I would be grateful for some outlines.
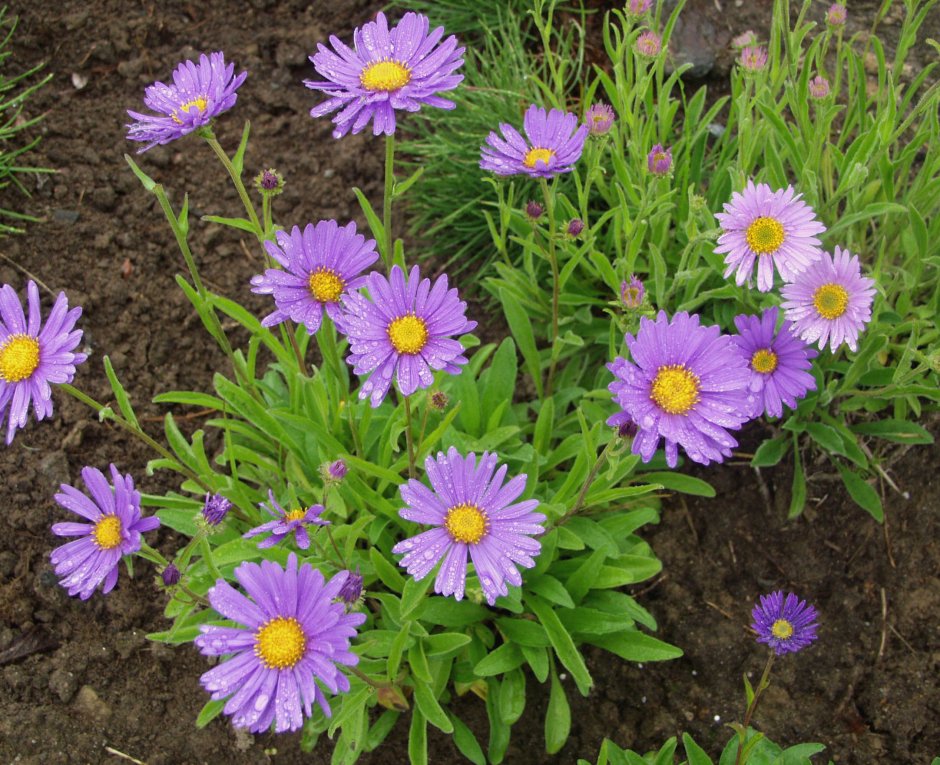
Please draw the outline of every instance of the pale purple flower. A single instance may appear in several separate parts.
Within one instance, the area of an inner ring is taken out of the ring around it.
[[[615,114],[611,106],[603,102],[596,102],[589,107],[586,113],[584,122],[588,126],[589,134],[593,136],[598,136],[607,134],[611,127],[615,118]]]
[[[113,487],[100,470],[86,465],[80,472],[90,497],[71,485],[63,484],[54,498],[59,505],[85,519],[88,523],[64,522],[54,524],[51,529],[54,535],[81,537],[56,548],[49,557],[62,586],[66,588],[70,596],[78,595],[82,600],[88,600],[100,584],[105,595],[113,589],[118,579],[118,565],[122,557],[140,550],[142,533],[156,529],[160,524],[158,517],[141,517],[140,502],[141,498],[130,475],[122,475],[112,463],[110,467]]]
[[[660,144],[656,144],[651,150],[648,156],[648,171],[652,174],[662,176],[666,175],[670,172],[672,164],[672,159],[671,148],[665,148]]]
[[[580,236],[584,229],[584,222],[579,218],[572,218],[569,222],[566,228],[567,237],[576,238]]]
[[[652,7],[652,0],[627,0],[625,10],[630,16],[639,17],[646,13]]]
[[[180,64],[173,73],[173,84],[157,82],[145,89],[144,104],[158,114],[144,114],[129,110],[128,115],[138,121],[128,125],[128,140],[147,142],[137,153],[146,151],[158,144],[166,144],[209,124],[213,118],[233,107],[237,99],[236,91],[247,77],[247,70],[234,77],[234,65],[225,63],[223,52],[215,52],[207,56],[201,53],[198,64],[188,60]]]
[[[380,406],[395,378],[400,394],[407,396],[419,389],[430,387],[434,381],[434,371],[441,370],[457,375],[467,362],[462,344],[454,338],[474,330],[476,323],[465,318],[466,302],[459,300],[457,289],[448,289],[448,276],[442,275],[432,284],[430,279],[421,279],[418,268],[413,267],[408,278],[396,264],[387,278],[376,271],[368,275],[366,284],[370,299],[359,293],[347,294],[343,299],[344,310],[339,326],[349,340],[348,362],[359,377],[367,377],[359,392],[359,399],[369,398],[373,407]]]
[[[251,292],[273,295],[276,309],[262,320],[262,326],[269,327],[289,319],[305,326],[309,334],[315,334],[320,328],[324,310],[335,323],[341,314],[340,300],[344,294],[354,291],[364,284],[366,277],[360,274],[379,258],[374,241],[357,232],[355,221],[341,227],[333,220],[321,220],[315,226],[308,223],[303,230],[296,226],[289,232],[277,231],[276,242],[266,241],[265,246],[269,255],[285,269],[269,269],[251,279]]]
[[[830,92],[830,85],[827,79],[819,75],[818,75],[808,82],[808,88],[811,96],[817,100],[821,100],[827,97]]]
[[[821,257],[822,251],[817,235],[825,231],[825,226],[817,219],[814,210],[797,195],[792,186],[774,192],[766,183],[756,184],[751,179],[742,193],[734,192],[730,203],[724,204],[724,212],[715,214],[723,231],[717,241],[716,253],[725,254],[725,278],[736,272],[736,282],[739,286],[751,281],[755,260],[757,264],[757,286],[764,293],[772,288],[774,267],[785,281],[792,281],[800,271],[804,270]]]
[[[345,613],[344,604],[336,601],[350,574],[342,570],[328,581],[306,561],[298,567],[297,556],[291,552],[285,569],[271,561],[241,563],[233,573],[247,594],[243,594],[221,578],[208,591],[209,604],[225,619],[235,622],[236,626],[203,624],[194,642],[203,655],[229,657],[201,676],[200,681],[213,700],[228,699],[223,709],[236,728],[245,728],[254,733],[266,732],[273,723],[275,733],[301,729],[305,717],[311,717],[316,702],[328,718],[332,713],[324,689],[334,694],[350,690],[349,681],[338,665],[355,666],[360,658],[350,650],[350,641],[367,616],[361,613]]]
[[[731,42],[731,46],[736,49],[741,49],[758,44],[758,38],[756,34],[753,30],[748,30],[734,37]]]
[[[306,527],[311,525],[318,526],[328,526],[330,522],[319,517],[324,511],[324,506],[319,504],[304,508],[300,507],[288,511],[278,504],[271,490],[268,490],[270,505],[261,503],[260,507],[270,515],[274,516],[275,520],[264,523],[243,534],[243,538],[250,538],[263,533],[271,532],[271,536],[261,541],[258,545],[259,550],[272,547],[292,534],[298,547],[303,550],[309,549],[310,543],[310,538]]]
[[[645,288],[643,283],[635,274],[631,274],[629,282],[625,281],[621,281],[620,294],[620,298],[623,305],[628,308],[633,309],[639,308],[643,303],[645,295]]]
[[[404,519],[435,527],[397,544],[392,551],[404,555],[400,563],[417,582],[423,579],[443,559],[434,584],[434,592],[460,600],[464,597],[468,553],[488,604],[493,605],[498,597],[508,595],[507,583],[521,587],[522,578],[517,566],[531,568],[541,548],[540,542],[531,537],[543,534],[545,515],[534,512],[539,503],[536,499],[516,501],[525,489],[526,475],[518,475],[503,485],[508,466],[497,467],[498,455],[484,451],[478,460],[473,452],[464,457],[452,446],[446,455],[440,451],[435,459],[429,456],[425,463],[432,490],[413,478],[399,489],[406,506],[398,512]]]
[[[205,498],[202,512],[202,516],[206,523],[211,526],[217,526],[222,523],[229,511],[232,505],[231,501],[219,494],[207,494]]]
[[[649,30],[640,34],[634,44],[634,49],[636,53],[643,57],[652,59],[658,56],[662,48],[662,41],[660,36]]]
[[[327,473],[331,479],[336,482],[342,481],[348,472],[348,468],[344,460],[338,459],[328,464]]]
[[[481,148],[480,168],[504,176],[523,174],[535,177],[550,178],[562,173],[570,172],[581,155],[589,129],[589,125],[579,125],[577,117],[573,114],[555,109],[547,111],[532,104],[525,113],[523,123],[525,138],[511,125],[504,123],[499,124],[502,138],[494,131],[490,132]]]
[[[751,45],[742,49],[739,56],[739,63],[746,72],[754,72],[763,70],[766,66],[768,62],[768,57],[766,49],[762,46],[758,45]]]
[[[875,292],[875,281],[862,275],[859,257],[836,245],[834,257],[826,253],[805,271],[797,275],[791,284],[784,285],[780,291],[784,301],[782,305],[787,319],[793,322],[793,332],[809,344],[817,342],[820,349],[824,348],[828,340],[833,353],[844,341],[852,351],[856,350],[859,333],[871,319],[871,310]]]
[[[836,27],[841,27],[846,23],[847,17],[847,9],[845,5],[838,3],[834,3],[829,8],[827,12],[826,20],[829,25]]]
[[[75,367],[86,360],[86,354],[74,352],[82,337],[82,330],[75,330],[74,326],[82,311],[79,306],[69,310],[67,297],[63,291],[59,293],[43,327],[39,294],[36,283],[31,280],[27,284],[28,317],[24,312],[18,296],[12,286],[5,284],[0,289],[0,424],[8,415],[6,443],[11,444],[16,430],[25,426],[30,406],[37,421],[50,416],[53,410],[51,384],[71,383],[75,374]]]
[[[455,89],[464,77],[455,73],[463,64],[464,47],[457,48],[457,38],[452,35],[443,40],[444,28],[438,27],[429,32],[428,16],[407,12],[397,25],[390,29],[384,13],[378,12],[375,19],[354,30],[352,49],[335,36],[330,36],[332,51],[321,43],[310,60],[324,81],[303,81],[308,88],[324,92],[329,98],[309,111],[313,118],[339,111],[332,121],[336,126],[332,134],[337,139],[350,132],[359,133],[372,121],[373,135],[393,135],[396,129],[396,111],[418,112],[425,105],[449,110],[455,108],[455,103],[436,94]]]
[[[792,593],[788,593],[785,597],[782,591],[776,591],[768,595],[762,595],[752,611],[752,622],[751,627],[758,635],[757,642],[769,645],[778,656],[790,652],[797,652],[807,647],[817,639],[816,628],[818,615],[815,608]]]

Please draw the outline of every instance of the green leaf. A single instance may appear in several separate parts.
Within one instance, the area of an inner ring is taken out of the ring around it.
[[[572,608],[576,605],[567,590],[558,579],[548,574],[544,574],[529,581],[524,582],[524,588],[530,592],[534,593],[552,602],[565,607]]]
[[[114,370],[109,357],[106,354],[103,358],[103,362],[106,374],[122,414],[136,429],[140,430],[139,424],[128,396],[123,386],[120,382]]]
[[[550,647],[551,643],[544,629],[539,623],[526,619],[501,618],[496,620],[496,624],[501,633],[510,641],[521,646],[526,646],[538,648]]]
[[[683,655],[683,651],[679,648],[646,634],[633,630],[610,635],[596,636],[586,636],[586,641],[605,649],[628,661],[644,662],[663,661],[674,659]]]
[[[465,634],[444,632],[431,635],[424,639],[426,653],[429,658],[442,658],[456,653],[471,642],[471,637]]]
[[[508,725],[513,725],[521,716],[525,708],[526,696],[526,687],[525,676],[521,669],[518,668],[506,674],[502,680],[499,691],[498,706],[502,720]]]
[[[452,733],[454,728],[449,718],[444,711],[428,684],[418,680],[414,686],[414,697],[418,708],[430,723],[445,733]]]
[[[520,302],[502,288],[498,293],[512,335],[523,357],[527,371],[535,384],[538,397],[543,397],[540,361],[529,314]]]
[[[712,760],[707,754],[689,735],[684,733],[682,738],[686,756],[688,761],[688,765],[714,765]]]
[[[374,545],[369,551],[370,560],[381,582],[391,590],[401,593],[405,585],[405,579],[400,573],[381,553]]]
[[[524,658],[518,646],[512,643],[503,643],[476,664],[473,670],[474,674],[481,677],[500,675],[515,669],[523,663]]]
[[[238,176],[242,176],[244,164],[244,157],[247,147],[250,131],[250,121],[246,120],[238,147],[232,160],[232,164],[235,169]]]
[[[655,472],[653,473],[644,473],[639,476],[644,481],[661,485],[667,489],[691,495],[712,498],[716,496],[714,488],[705,481],[691,476],[673,472]]]
[[[874,519],[880,523],[884,521],[884,511],[880,497],[873,487],[864,480],[852,469],[838,463],[837,466],[848,493],[855,502],[869,513]]]
[[[549,651],[545,649],[526,646],[520,646],[521,650],[535,677],[540,683],[544,683],[548,677],[549,671]]]
[[[898,443],[927,445],[934,442],[932,435],[925,429],[916,423],[897,419],[886,419],[871,422],[861,423],[850,426],[850,430],[858,434],[875,436]]]
[[[546,751],[550,754],[555,754],[563,747],[569,736],[571,723],[570,707],[564,689],[553,668],[551,674],[550,697],[545,719],[545,731]]]
[[[806,424],[806,430],[814,441],[830,453],[839,454],[843,454],[844,450],[843,442],[837,431],[833,428],[827,425],[816,422],[811,422]]]
[[[241,218],[234,218],[211,215],[203,215],[201,221],[214,223],[244,231],[251,233],[255,233],[255,229],[253,225],[249,220]]]
[[[384,226],[365,195],[359,188],[354,187],[353,191],[368,222],[373,238],[384,247],[385,237]],[[385,256],[390,257],[390,253]]]
[[[785,436],[780,436],[764,441],[757,449],[751,461],[751,467],[769,467],[779,463],[786,453],[790,446],[789,439]]]
[[[460,752],[475,765],[486,765],[486,759],[482,749],[475,736],[468,726],[453,713],[447,713],[450,719],[454,730],[453,734],[454,742]]]
[[[788,514],[788,518],[792,519],[802,513],[805,504],[807,492],[805,477],[802,460],[797,444],[797,434],[794,433],[793,437],[794,457],[794,472],[792,481],[791,498]]]
[[[411,723],[409,731],[408,749],[410,765],[427,765],[428,761],[427,732],[427,721],[420,709],[413,709]]]
[[[417,609],[423,604],[427,592],[435,577],[427,576],[422,581],[417,582],[411,577],[407,578],[402,591],[401,608],[401,618],[406,619]]]
[[[571,637],[550,605],[534,594],[526,593],[525,600],[544,628],[560,661],[570,672],[581,694],[586,696],[594,684],[581,654],[575,645]]]
[[[153,192],[157,184],[153,179],[141,170],[131,157],[130,155],[124,154],[125,159],[135,175],[142,184],[146,191]]]
[[[199,713],[196,720],[196,727],[200,729],[204,728],[221,713],[228,699],[223,699],[219,700],[210,700],[205,704]]]

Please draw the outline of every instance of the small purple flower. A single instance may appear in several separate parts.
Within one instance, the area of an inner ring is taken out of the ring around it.
[[[225,63],[223,52],[214,52],[209,55],[201,54],[198,64],[191,61],[182,62],[173,73],[173,84],[168,85],[158,81],[145,89],[144,104],[159,115],[150,115],[128,110],[128,115],[138,121],[128,125],[128,140],[147,142],[137,153],[141,153],[159,144],[166,144],[209,124],[213,118],[233,107],[237,99],[236,91],[247,77],[247,70],[234,77],[234,65]]]
[[[158,517],[141,517],[140,496],[130,475],[121,475],[112,463],[110,467],[113,487],[100,470],[89,466],[84,467],[81,472],[89,497],[70,485],[62,484],[54,499],[62,507],[81,516],[91,523],[62,522],[52,525],[52,533],[58,536],[76,536],[81,538],[58,547],[49,556],[56,573],[61,577],[60,584],[67,589],[70,596],[77,596],[86,601],[103,582],[102,591],[105,595],[114,588],[118,578],[118,565],[122,557],[140,550],[142,533],[156,529],[160,524]]]
[[[838,3],[834,3],[828,9],[826,18],[827,24],[836,27],[844,26],[847,19],[847,9],[845,5]]]
[[[634,49],[637,54],[645,58],[654,59],[659,55],[662,49],[662,42],[661,37],[654,32],[647,30],[640,34],[634,44]]]
[[[834,257],[826,253],[805,271],[797,275],[791,284],[784,285],[780,292],[785,301],[781,304],[787,319],[793,322],[793,332],[809,344],[817,342],[820,349],[824,348],[828,339],[832,353],[845,341],[852,351],[856,350],[859,333],[871,319],[871,308],[876,290],[874,280],[862,276],[859,257],[836,245]]]
[[[202,515],[205,522],[211,526],[217,526],[222,523],[231,508],[232,504],[228,499],[219,494],[206,494]]]
[[[285,185],[283,177],[276,169],[270,168],[262,171],[255,177],[254,181],[257,189],[262,195],[275,196],[281,194]]]
[[[455,73],[463,64],[464,47],[457,48],[457,38],[452,35],[443,40],[444,28],[439,26],[429,33],[429,18],[411,11],[405,14],[397,25],[389,29],[385,15],[379,11],[375,19],[354,30],[353,50],[335,36],[329,36],[334,51],[318,43],[318,52],[309,58],[317,71],[326,81],[304,80],[305,87],[324,92],[329,98],[309,111],[312,118],[338,111],[332,121],[336,126],[332,134],[337,139],[350,132],[358,134],[372,121],[374,135],[393,135],[396,129],[396,111],[418,112],[425,105],[449,110],[455,108],[455,103],[436,94],[455,89],[464,77]]]
[[[526,217],[532,221],[536,221],[542,216],[544,211],[542,205],[532,199],[526,203],[525,210]]]
[[[814,99],[819,100],[825,99],[830,94],[830,85],[827,79],[819,75],[818,75],[808,82],[808,87],[810,94]]]
[[[432,409],[439,412],[443,411],[448,407],[449,399],[444,391],[436,390],[428,393],[428,406]]]
[[[635,274],[631,274],[629,282],[622,281],[620,289],[620,298],[623,305],[628,308],[635,309],[641,307],[645,296],[645,288],[643,283]]]
[[[462,344],[452,337],[471,332],[477,324],[465,318],[466,302],[459,300],[457,289],[448,289],[448,276],[442,275],[432,284],[430,279],[421,279],[418,268],[413,267],[407,279],[400,267],[395,265],[388,278],[377,272],[369,273],[366,284],[371,300],[359,293],[347,294],[343,300],[344,312],[338,326],[348,337],[350,349],[347,361],[359,377],[369,376],[360,389],[359,399],[369,398],[373,407],[379,407],[395,378],[402,396],[433,385],[435,369],[458,375],[467,362]]]
[[[276,309],[262,320],[262,326],[269,327],[290,319],[305,326],[309,334],[315,334],[320,329],[324,310],[335,323],[341,314],[340,301],[343,295],[356,290],[364,284],[366,277],[359,275],[380,257],[375,249],[375,241],[357,233],[355,221],[341,227],[333,220],[321,220],[315,226],[308,223],[303,231],[296,225],[290,233],[281,230],[276,233],[276,242],[265,241],[266,252],[285,269],[269,269],[251,279],[251,292],[273,295]]]
[[[672,164],[672,159],[671,148],[665,148],[660,144],[656,144],[651,150],[648,156],[648,171],[652,174],[660,176],[666,175],[670,172]]]
[[[625,7],[625,11],[631,16],[638,17],[646,13],[652,7],[652,0],[628,0]]]
[[[766,66],[768,62],[768,57],[766,49],[762,46],[756,45],[750,45],[741,50],[738,61],[741,67],[747,72],[755,72],[763,70]]]
[[[356,571],[346,570],[348,577],[340,590],[338,594],[338,599],[349,605],[353,605],[357,603],[362,595],[363,585],[363,578],[360,572],[360,568],[357,564]]]
[[[490,132],[481,148],[480,168],[504,176],[526,174],[533,177],[551,178],[559,174],[569,172],[581,156],[589,129],[588,125],[578,125],[578,118],[573,114],[554,109],[548,112],[532,104],[525,113],[523,124],[526,139],[511,125],[504,123],[499,124],[502,138],[494,131]]]
[[[261,504],[260,507],[270,515],[274,516],[275,520],[264,523],[243,534],[243,538],[251,538],[262,533],[271,532],[271,536],[259,543],[257,548],[262,549],[273,547],[293,533],[297,547],[305,551],[310,545],[310,539],[306,527],[311,525],[320,526],[328,526],[330,522],[318,517],[325,511],[323,505],[314,505],[307,508],[298,508],[288,511],[281,507],[275,499],[272,491],[268,490],[270,505]]]
[[[790,281],[823,255],[817,235],[825,231],[825,227],[817,218],[812,208],[801,199],[791,186],[774,192],[767,184],[756,184],[750,179],[743,193],[734,192],[730,203],[724,204],[724,212],[715,214],[723,231],[717,241],[716,253],[725,254],[725,278],[736,272],[736,282],[739,286],[750,281],[756,260],[758,289],[764,293],[772,288],[774,267],[785,281]]]
[[[24,427],[31,406],[37,421],[51,415],[53,410],[50,384],[72,383],[75,373],[75,367],[86,360],[86,354],[74,352],[82,337],[82,330],[75,330],[74,326],[82,311],[80,307],[68,309],[68,301],[64,292],[59,293],[43,327],[39,294],[36,284],[31,279],[27,284],[28,319],[24,312],[18,296],[12,286],[5,284],[0,289],[0,424],[9,411],[5,443],[11,444],[16,430]]]
[[[516,565],[531,568],[541,548],[540,542],[531,537],[544,533],[545,515],[534,512],[539,503],[536,499],[515,502],[525,489],[526,475],[516,476],[504,485],[507,465],[497,468],[498,455],[485,451],[478,460],[473,452],[463,458],[452,446],[446,455],[438,452],[437,458],[428,457],[425,466],[433,491],[413,478],[399,489],[406,506],[398,512],[404,519],[436,527],[396,544],[392,552],[405,555],[399,563],[418,582],[443,560],[434,585],[434,592],[460,600],[464,597],[468,552],[488,603],[492,606],[498,597],[508,595],[507,582],[520,587],[523,581]]]
[[[680,311],[670,321],[661,310],[654,322],[643,316],[636,338],[629,334],[624,337],[634,362],[619,357],[607,365],[616,379],[608,386],[615,400],[640,428],[632,444],[632,451],[648,463],[652,459],[660,440],[664,439],[667,464],[675,468],[678,460],[678,447],[682,446],[692,461],[707,465],[712,461],[721,462],[738,443],[726,429],[739,429],[748,419],[752,404],[748,400],[749,371],[728,336],[722,335],[717,326],[699,326],[699,316]]]
[[[793,333],[791,322],[784,321],[778,333],[776,327],[779,308],[773,307],[764,311],[762,316],[738,315],[734,320],[739,333],[731,338],[750,370],[749,390],[755,394],[754,406],[750,413],[751,417],[757,417],[765,413],[770,416],[779,417],[783,415],[783,403],[795,410],[798,400],[803,398],[808,390],[816,390],[815,378],[809,372],[811,361],[817,354]]]
[[[731,42],[732,48],[740,50],[747,47],[753,46],[758,44],[758,38],[756,34],[753,30],[748,30],[734,37]]]
[[[338,459],[329,464],[327,471],[332,480],[338,482],[343,480],[348,471],[345,461],[341,459]]]
[[[588,126],[589,134],[593,136],[600,136],[608,133],[612,125],[615,118],[615,113],[611,106],[603,102],[596,102],[590,106],[585,115],[585,124]]]
[[[350,639],[356,637],[356,628],[367,619],[364,613],[345,613],[344,603],[336,601],[349,576],[344,570],[328,581],[306,561],[298,567],[296,554],[290,553],[286,568],[265,559],[260,564],[245,562],[233,571],[248,597],[220,578],[207,592],[211,607],[238,626],[204,625],[194,642],[204,656],[229,656],[199,679],[214,701],[229,698],[222,711],[232,717],[232,725],[258,734],[267,731],[274,724],[275,733],[301,729],[305,718],[313,714],[313,703],[317,703],[328,718],[332,713],[322,686],[334,694],[350,690],[349,681],[337,665],[355,666],[360,658],[350,650]]]
[[[584,222],[579,218],[574,218],[569,221],[566,230],[567,237],[576,238],[580,236],[584,229]]]
[[[164,586],[169,587],[176,585],[181,579],[181,573],[176,565],[170,562],[161,572],[161,576]]]
[[[788,593],[784,599],[783,591],[776,591],[768,595],[762,595],[752,611],[752,622],[751,627],[758,635],[757,642],[769,645],[778,656],[790,652],[797,652],[807,647],[817,639],[816,629],[818,625],[815,620],[819,617],[815,608],[792,593]]]

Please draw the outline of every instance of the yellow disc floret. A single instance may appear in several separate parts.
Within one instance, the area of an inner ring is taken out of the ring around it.
[[[285,520],[289,522],[303,520],[306,515],[307,510],[300,508],[289,511],[285,515]]]
[[[771,628],[771,632],[774,637],[780,639],[788,639],[793,635],[794,629],[793,624],[784,619],[777,619],[773,624]]]
[[[760,255],[776,252],[784,242],[785,234],[782,224],[774,218],[761,216],[756,218],[746,229],[745,236],[748,245],[753,252]]]
[[[176,110],[171,115],[172,119],[179,124],[183,124],[178,115],[183,113],[188,115],[194,113],[203,113],[206,109],[208,104],[206,97],[201,96],[184,103]]]
[[[96,524],[93,533],[94,540],[98,547],[105,550],[110,550],[119,546],[122,536],[122,524],[120,519],[115,515],[105,515]]]
[[[465,503],[450,508],[447,512],[444,524],[447,531],[455,542],[470,544],[476,544],[485,536],[488,526],[486,515],[476,505]]]
[[[321,303],[328,303],[337,302],[345,286],[343,280],[332,269],[320,268],[310,274],[308,281],[309,290],[315,300]]]
[[[751,359],[751,368],[758,373],[767,374],[774,372],[778,364],[778,356],[769,348],[756,350]]]
[[[813,303],[820,316],[829,320],[833,320],[842,316],[847,310],[849,299],[848,291],[837,283],[828,283],[818,287],[813,296]]]
[[[256,633],[254,651],[266,668],[273,669],[289,669],[298,663],[304,656],[307,644],[307,639],[299,622],[294,618],[277,617],[264,624]]]
[[[387,329],[387,334],[392,345],[398,353],[411,355],[418,354],[427,344],[429,335],[425,321],[413,314],[407,314],[392,320]]]
[[[15,334],[9,337],[0,346],[0,377],[4,382],[11,383],[19,382],[30,377],[39,365],[40,359],[40,350],[38,340],[30,335],[20,334]]]
[[[650,392],[651,399],[664,411],[670,414],[678,414],[683,415],[690,411],[699,400],[700,379],[683,364],[661,366],[652,384]]]
[[[530,149],[526,154],[523,160],[523,165],[528,168],[534,168],[539,160],[548,165],[549,160],[555,155],[555,151],[551,149],[534,147]]]
[[[411,79],[411,70],[403,64],[396,61],[387,60],[373,63],[364,68],[360,74],[360,82],[365,89],[371,91],[382,91],[389,92],[398,90],[408,84]]]

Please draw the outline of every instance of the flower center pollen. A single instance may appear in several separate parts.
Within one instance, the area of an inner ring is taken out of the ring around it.
[[[105,515],[96,525],[93,532],[94,540],[100,549],[109,550],[118,547],[121,541],[122,531],[122,526],[120,518],[114,515]]]
[[[769,254],[777,251],[784,241],[785,235],[784,229],[781,223],[773,218],[760,216],[756,218],[746,229],[745,236],[748,245],[753,252],[759,255]]]
[[[651,387],[650,397],[662,410],[670,414],[676,414],[685,415],[699,400],[699,390],[700,382],[698,377],[683,365],[667,365],[659,368]]]
[[[304,655],[307,644],[307,639],[298,621],[294,618],[277,617],[267,622],[257,631],[254,652],[268,669],[288,669],[297,664]]]
[[[21,381],[30,377],[40,363],[40,352],[38,340],[30,335],[16,334],[9,337],[0,347],[0,379],[8,383],[13,383]]]
[[[408,314],[393,320],[389,325],[387,331],[390,342],[398,353],[413,355],[419,353],[427,344],[429,335],[425,321],[413,314]]]
[[[848,292],[843,286],[833,283],[828,283],[819,287],[814,293],[813,302],[820,316],[831,321],[840,317],[846,312],[849,300]]]
[[[555,151],[551,149],[535,147],[529,150],[523,160],[523,165],[528,168],[534,168],[539,160],[547,165],[552,157],[555,155]]]
[[[360,83],[366,90],[390,92],[398,90],[409,83],[411,79],[411,70],[399,62],[388,60],[372,63],[360,72]]]
[[[285,520],[289,522],[294,521],[299,521],[304,519],[306,515],[306,510],[299,508],[290,511],[285,514]]]
[[[181,113],[188,115],[196,113],[201,113],[206,110],[208,103],[205,97],[200,96],[196,98],[184,103],[176,110],[172,112],[171,116],[174,121],[179,124],[183,124],[183,120],[178,115]]]
[[[330,303],[337,302],[345,286],[343,281],[332,269],[320,268],[310,274],[308,281],[309,290],[314,298],[321,303]]]
[[[485,536],[488,526],[487,518],[481,509],[472,504],[464,503],[455,506],[449,509],[445,518],[444,526],[455,542],[470,544],[476,544]]]
[[[784,640],[790,638],[794,632],[794,628],[791,622],[784,619],[778,619],[773,624],[771,628],[772,635],[776,638]]]
[[[755,371],[762,374],[770,374],[776,370],[778,363],[778,356],[769,348],[756,350],[751,359],[751,368]]]

